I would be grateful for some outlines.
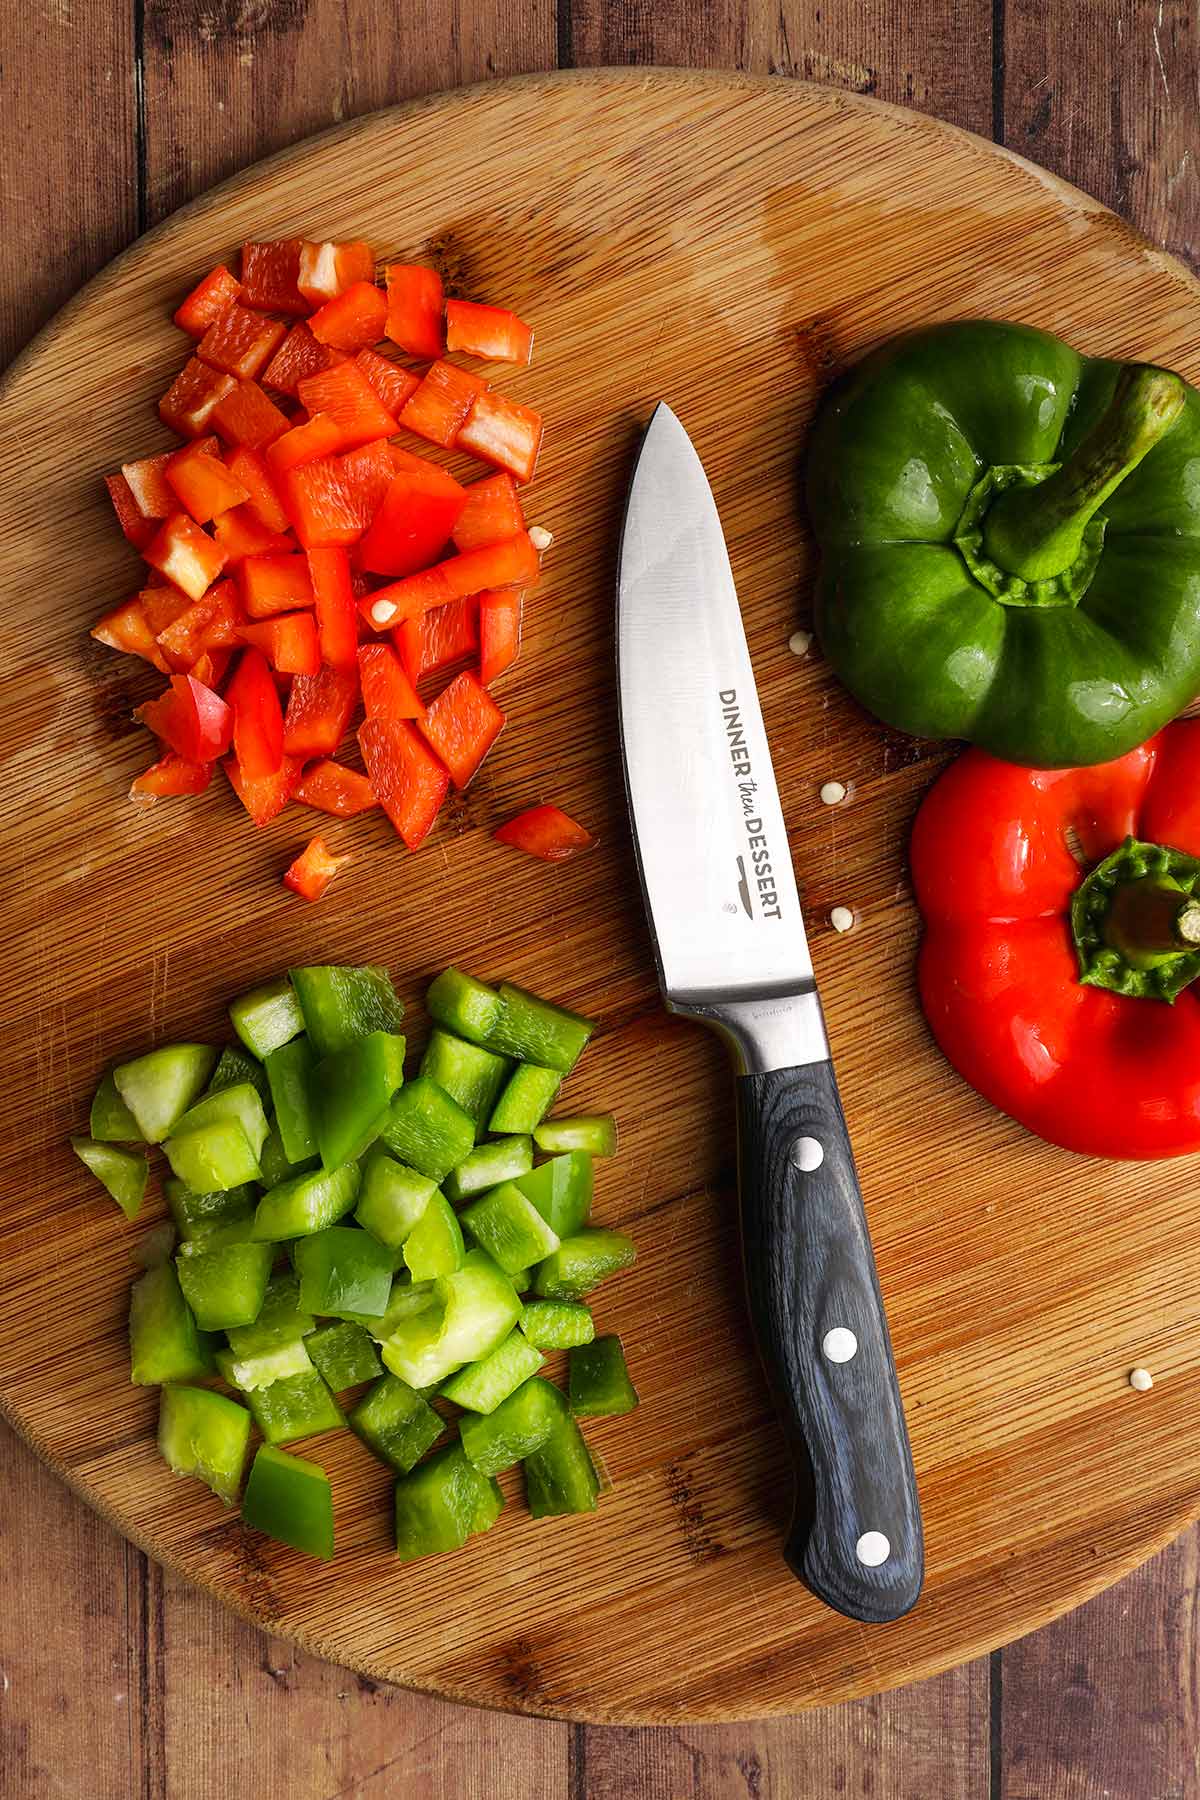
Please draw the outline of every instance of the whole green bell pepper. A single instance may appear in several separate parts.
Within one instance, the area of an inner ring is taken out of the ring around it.
[[[857,699],[886,722],[920,736],[967,738],[1008,761],[1049,768],[1092,764],[1118,757],[1159,729],[1200,690],[1200,396],[1175,374],[1150,366],[1083,357],[1061,340],[1030,327],[986,321],[942,324],[884,344],[830,393],[816,422],[808,458],[809,511],[823,553],[814,616],[824,654]]]

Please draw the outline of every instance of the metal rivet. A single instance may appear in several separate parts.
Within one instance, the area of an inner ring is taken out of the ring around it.
[[[820,1167],[824,1159],[823,1146],[815,1139],[807,1135],[798,1139],[792,1147],[790,1155],[792,1164],[804,1172],[812,1172]]]
[[[876,1531],[867,1531],[860,1536],[856,1545],[856,1555],[861,1564],[868,1567],[879,1567],[889,1558],[891,1548],[889,1540],[883,1533]]]
[[[836,1326],[828,1330],[823,1337],[822,1348],[824,1355],[832,1362],[840,1364],[848,1362],[857,1354],[858,1341],[853,1331],[846,1327]]]

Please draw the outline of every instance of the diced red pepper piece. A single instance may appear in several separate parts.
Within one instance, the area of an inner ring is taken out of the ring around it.
[[[147,620],[140,593],[102,616],[91,629],[90,635],[99,642],[122,652],[137,655],[164,673],[168,673],[170,666],[157,645],[156,638]]]
[[[534,584],[539,576],[538,555],[526,531],[500,543],[454,556],[429,569],[378,589],[361,604],[364,616],[375,629],[390,628],[431,608],[497,587]]]
[[[259,650],[275,670],[283,674],[316,674],[321,665],[316,623],[311,612],[305,611],[278,615],[257,622],[241,624],[238,631],[239,638]]]
[[[119,472],[104,477],[106,487],[123,534],[136,549],[143,552],[156,535],[157,521],[143,514],[124,474]]]
[[[237,591],[232,581],[224,580],[216,583],[158,634],[158,646],[172,668],[178,672],[193,671],[198,659],[206,652],[235,646],[238,641],[237,631],[241,620]]]
[[[544,430],[542,416],[535,410],[489,390],[477,397],[457,438],[457,447],[510,472],[522,484],[528,482],[534,472]]]
[[[466,490],[446,471],[432,464],[418,462],[416,467],[403,467],[393,476],[371,524],[362,541],[356,559],[360,567],[378,574],[405,577],[429,566],[446,547],[466,501]]]
[[[225,563],[225,553],[218,544],[184,513],[174,513],[164,522],[143,552],[146,562],[193,599],[198,599],[221,573]]]
[[[371,280],[362,280],[355,283],[324,303],[309,321],[309,327],[316,341],[352,354],[382,338],[387,315],[387,297]]]
[[[253,309],[302,317],[311,310],[309,303],[299,290],[298,283],[302,242],[299,238],[244,243],[241,255],[242,304]]]
[[[397,459],[405,454],[382,438],[347,452],[339,458],[343,485],[361,533],[371,525],[397,468]]]
[[[444,306],[443,284],[440,276],[435,270],[417,265],[391,264],[385,270],[388,307],[385,335],[407,353],[422,358],[438,358],[444,346],[443,320]]]
[[[156,638],[194,603],[187,594],[169,582],[161,582],[157,585],[142,589],[139,596],[148,625]]]
[[[198,657],[189,672],[196,680],[213,689],[218,689],[227,672],[233,653],[232,649],[224,648],[206,650]]]
[[[395,419],[382,404],[370,382],[354,362],[346,361],[322,372],[302,379],[298,385],[299,398],[311,415],[325,415],[335,421],[341,434],[339,443],[331,448],[349,449],[378,438],[392,436],[398,428]]]
[[[313,605],[314,599],[305,556],[298,552],[275,555],[248,557],[239,564],[237,571],[243,605],[249,619],[261,619],[275,614]]]
[[[266,448],[267,462],[273,477],[277,480],[288,470],[329,455],[343,446],[341,427],[329,415],[318,414],[291,428]]]
[[[317,342],[313,337],[306,322],[292,327],[261,376],[263,384],[292,397],[296,397],[299,380],[328,368],[341,359],[341,354]]]
[[[487,687],[518,660],[521,642],[524,589],[517,585],[483,592],[478,598],[479,619],[480,679]]]
[[[271,775],[258,778],[248,777],[233,757],[226,758],[221,765],[232,787],[256,826],[262,828],[272,821],[284,808],[293,794],[300,777],[302,764],[299,759],[285,754],[278,769]]]
[[[341,817],[354,816],[379,805],[374,791],[366,776],[331,759],[323,758],[308,765],[294,795],[295,799],[311,807]]]
[[[419,727],[461,791],[468,785],[506,723],[505,715],[471,671],[464,671],[455,677],[429,707]]]
[[[293,681],[285,718],[284,750],[286,755],[307,759],[316,756],[332,756],[340,745],[359,698],[358,668],[339,669],[325,664],[315,676],[299,676]]]
[[[219,264],[193,288],[173,316],[176,324],[194,338],[199,339],[216,320],[237,301],[241,293],[241,284],[225,266]]]
[[[339,869],[354,859],[349,853],[334,856],[318,834],[313,837],[303,851],[291,864],[282,877],[283,884],[308,902],[316,902],[323,896],[330,882]]]
[[[168,751],[132,782],[129,792],[130,800],[147,804],[161,797],[196,794],[204,791],[211,781],[212,762],[195,762],[180,756],[175,751]]]
[[[471,597],[434,608],[415,618],[406,621],[391,634],[405,671],[414,682],[472,654],[480,647],[478,601]]]
[[[165,423],[184,437],[199,437],[209,427],[215,407],[234,390],[236,384],[234,376],[215,370],[193,355],[188,361],[158,404],[159,414]]]
[[[210,326],[197,346],[197,356],[207,364],[243,380],[253,379],[270,359],[286,334],[287,327],[280,321],[235,303]]]
[[[315,599],[316,621],[321,659],[338,669],[355,667],[357,648],[357,609],[352,588],[349,560],[344,549],[326,547],[311,549],[307,554],[309,576]]]
[[[409,849],[415,851],[430,832],[450,784],[450,775],[411,724],[378,718],[365,720],[357,735],[371,785],[389,818]]]
[[[254,380],[241,380],[235,390],[217,405],[212,414],[213,425],[227,443],[261,449],[288,431],[291,422]]]
[[[385,644],[362,645],[357,652],[360,683],[364,708],[367,718],[402,719],[416,719],[424,716],[426,710],[394,650]]]
[[[169,687],[159,696],[135,710],[134,719],[145,725],[173,750],[190,761],[211,762],[225,753],[232,739],[233,717],[231,709],[221,697],[190,674],[176,674],[171,677]]]
[[[233,508],[221,514],[214,523],[214,538],[226,553],[226,566],[230,567],[250,556],[267,556],[295,551],[295,540],[289,532],[273,532],[264,527],[247,504]]]
[[[122,465],[121,472],[141,513],[148,519],[163,519],[177,509],[177,500],[164,475],[166,465],[174,453],[167,451],[154,456],[142,458]]]
[[[446,303],[446,347],[449,352],[458,352],[492,360],[527,365],[531,359],[533,330],[510,310],[451,298]]]
[[[284,532],[288,526],[287,514],[280,499],[267,464],[260,453],[248,446],[239,446],[226,453],[226,466],[247,491],[246,508],[264,528],[273,532]]]
[[[486,391],[486,382],[466,370],[444,361],[437,361],[429,369],[424,379],[400,412],[400,424],[426,440],[446,448],[454,447],[460,430],[478,397]]]
[[[371,348],[362,348],[354,358],[355,363],[374,390],[381,402],[392,416],[397,417],[408,400],[421,384],[421,377]]]
[[[196,524],[207,524],[221,513],[243,502],[250,496],[225,463],[206,446],[213,440],[195,440],[167,460],[165,480]]]
[[[373,247],[363,241],[329,242],[304,241],[301,246],[298,281],[299,290],[312,306],[319,307],[356,283],[373,281],[375,263]]]
[[[283,715],[277,688],[267,661],[261,650],[251,647],[243,652],[226,692],[226,700],[233,713],[233,743],[236,762],[243,773],[251,782],[275,774],[280,768],[283,755]]]
[[[283,471],[280,484],[288,514],[301,544],[307,549],[336,547],[356,543],[361,534],[360,506],[347,487],[340,457],[326,456]]]
[[[461,551],[483,548],[513,536],[525,529],[525,518],[515,482],[508,472],[499,472],[472,483],[466,489],[466,504],[454,528],[453,537],[456,547]]]
[[[545,804],[524,811],[494,832],[495,839],[548,863],[565,860],[594,845],[596,840],[590,832],[555,805]]]

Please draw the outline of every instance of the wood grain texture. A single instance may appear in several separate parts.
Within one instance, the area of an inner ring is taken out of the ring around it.
[[[26,803],[24,835],[3,845],[14,970],[2,1017],[20,1046],[0,1099],[6,1205],[0,1266],[0,1372],[7,1405],[45,1452],[141,1540],[263,1621],[367,1669],[531,1711],[616,1717],[724,1717],[783,1710],[912,1678],[1039,1622],[1110,1580],[1176,1529],[1200,1502],[1185,1429],[1196,1403],[1193,1197],[1180,1170],[1100,1169],[1044,1149],[983,1107],[939,1062],[910,1002],[913,917],[902,874],[906,822],[936,759],[867,725],[814,659],[799,667],[785,648],[809,559],[794,510],[793,460],[820,382],[837,363],[908,320],[973,308],[1038,319],[1094,350],[1142,350],[1200,373],[1196,286],[1090,201],[941,127],[825,91],[679,78],[608,79],[485,90],[365,124],[245,177],[136,248],[14,375],[0,419],[7,508],[36,477],[40,505],[0,517],[15,593],[43,598],[7,621],[5,755]],[[329,1571],[252,1541],[163,1471],[149,1442],[152,1397],[125,1388],[121,1344],[127,1249],[59,1141],[102,1059],[158,1032],[215,1030],[229,989],[318,946],[323,957],[390,960],[408,1000],[445,960],[550,986],[603,1022],[583,1080],[622,1115],[626,1148],[601,1191],[602,1216],[634,1226],[644,1257],[605,1311],[627,1338],[646,1401],[635,1434],[612,1420],[596,1436],[619,1484],[598,1521],[537,1528],[537,1571],[517,1508],[455,1568],[459,1606],[447,1619],[441,1571],[392,1567],[379,1479],[345,1439],[318,1446],[334,1476],[345,1547]],[[216,791],[196,810],[131,818],[120,797],[144,753],[125,721],[135,688],[82,638],[100,590],[118,591],[131,566],[76,470],[84,449],[98,471],[126,452],[178,351],[164,315],[194,259],[295,222],[297,194],[320,195],[328,230],[364,230],[388,250],[418,250],[436,237],[479,291],[502,284],[540,320],[542,355],[523,387],[555,426],[536,504],[561,539],[511,698],[514,725],[436,853],[407,861],[380,828],[319,919],[298,917],[272,883],[303,826],[287,818],[255,837]],[[795,853],[814,920],[851,890],[864,924],[846,940],[819,931],[814,947],[869,1204],[925,1493],[931,1576],[926,1603],[886,1637],[849,1628],[800,1595],[778,1558],[781,1460],[732,1283],[730,1086],[716,1045],[659,1013],[608,742],[611,536],[636,425],[657,393],[670,392],[706,457],[726,523]],[[605,850],[558,878],[514,865],[486,838],[490,823],[534,797],[528,771],[554,768],[555,791],[601,829]],[[71,466],[34,431],[47,379],[69,386],[87,435]],[[835,815],[814,802],[833,758],[857,800]],[[1123,1372],[1136,1359],[1162,1372],[1150,1403],[1131,1397]],[[710,379],[713,360],[743,372],[736,410]],[[715,260],[744,277],[716,306],[705,272]],[[169,909],[146,903],[151,869],[176,873]],[[689,328],[666,334],[655,293],[676,294]],[[64,789],[53,758],[69,751],[77,779]],[[594,139],[578,157],[581,93]],[[477,172],[469,208],[460,193],[463,160]],[[519,199],[537,141],[536,196]],[[64,1222],[51,1256],[46,1213]]]

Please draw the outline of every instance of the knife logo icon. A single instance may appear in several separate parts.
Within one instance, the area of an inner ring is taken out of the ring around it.
[[[744,859],[740,854],[737,858],[739,877],[738,891],[743,910],[747,916],[752,918],[753,914],[748,881],[745,870]]]

